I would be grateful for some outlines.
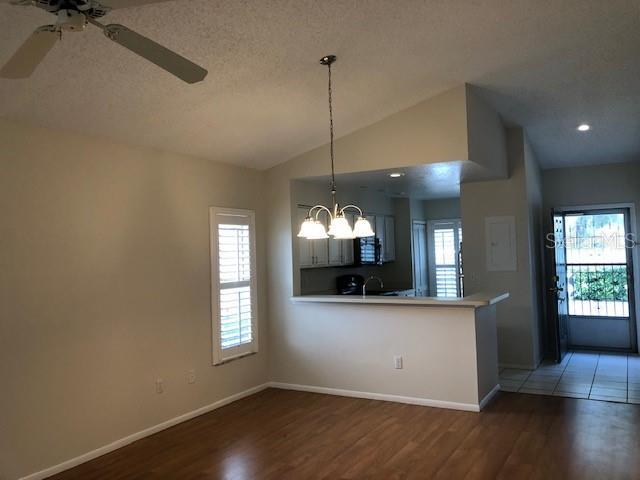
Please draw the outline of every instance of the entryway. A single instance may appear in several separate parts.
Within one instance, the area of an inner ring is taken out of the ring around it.
[[[552,286],[550,290],[550,317],[552,321],[552,330],[556,335],[556,360],[561,361],[568,350],[587,349],[602,351],[637,352],[632,249],[632,239],[630,235],[630,208],[599,208],[555,211],[553,215],[554,236],[547,239],[547,246],[554,248]]]
[[[502,368],[499,374],[499,382],[503,391],[587,399],[625,403],[640,404],[640,357],[633,355],[610,353],[583,352],[569,352],[559,364],[552,361],[544,363],[535,370],[527,370]]]

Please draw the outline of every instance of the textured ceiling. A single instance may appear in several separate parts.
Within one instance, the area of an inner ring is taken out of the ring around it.
[[[323,54],[336,53],[339,58],[335,68],[335,111],[337,135],[342,135],[373,122],[435,94],[465,82],[479,85],[507,121],[524,126],[544,167],[629,160],[640,152],[640,0],[422,1],[299,1],[176,0],[115,10],[104,21],[121,23],[162,43],[209,69],[205,82],[190,87],[103,37],[97,29],[66,35],[29,80],[0,80],[0,115],[20,121],[102,135],[127,143],[144,145],[264,169],[327,142],[326,71],[316,63]],[[0,63],[4,63],[36,26],[52,22],[52,17],[40,10],[0,4]],[[574,127],[585,120],[593,125],[593,131],[579,136]]]

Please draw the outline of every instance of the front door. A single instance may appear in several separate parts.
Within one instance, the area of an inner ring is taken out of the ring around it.
[[[549,302],[550,308],[551,330],[554,342],[553,346],[554,350],[555,360],[559,363],[561,362],[568,350],[568,328],[567,324],[568,318],[567,299],[566,276],[566,250],[564,230],[564,215],[560,213],[552,212],[552,222],[553,228],[552,245],[554,249],[552,269],[551,286],[549,290],[550,298]]]
[[[633,352],[637,351],[633,284],[632,251],[629,233],[630,221],[628,209],[602,209],[598,210],[565,211],[554,214],[554,232],[562,241],[556,243],[554,288],[557,300],[558,342],[562,342],[565,335],[568,348],[610,350]],[[562,344],[558,348],[562,357]]]

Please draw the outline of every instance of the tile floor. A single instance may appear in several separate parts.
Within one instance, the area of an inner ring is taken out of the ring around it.
[[[586,352],[569,352],[561,363],[544,363],[535,370],[525,370],[505,368],[500,368],[500,384],[503,391],[568,397],[627,403],[640,404],[640,356],[633,355]]]

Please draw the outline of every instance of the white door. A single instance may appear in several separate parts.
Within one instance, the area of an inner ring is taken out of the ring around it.
[[[416,296],[427,296],[429,293],[428,289],[427,244],[427,225],[423,222],[414,221],[412,227],[413,262],[414,287]]]
[[[444,220],[429,221],[428,225],[429,235],[429,265],[430,277],[429,282],[431,294],[435,296],[454,297],[462,296],[460,255],[462,234],[460,219]]]

